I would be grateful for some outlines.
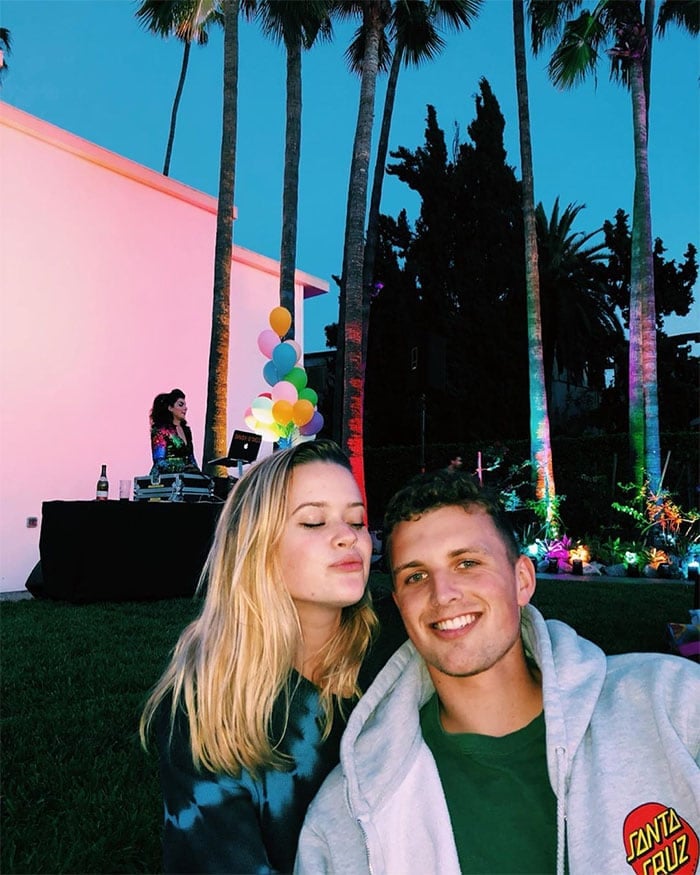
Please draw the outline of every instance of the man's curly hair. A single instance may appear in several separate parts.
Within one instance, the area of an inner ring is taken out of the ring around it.
[[[504,510],[497,497],[476,485],[469,474],[461,472],[449,472],[442,469],[415,476],[389,500],[384,516],[383,529],[386,556],[390,557],[391,537],[394,529],[401,522],[419,519],[424,513],[444,507],[458,506],[469,512],[476,508],[482,510],[491,518],[505,545],[509,557],[514,563],[521,553],[516,536]]]

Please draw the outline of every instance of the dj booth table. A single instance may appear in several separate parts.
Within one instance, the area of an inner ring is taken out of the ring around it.
[[[191,596],[194,592],[212,540],[217,520],[223,506],[222,502],[202,502],[51,501],[43,503],[40,539],[40,557],[42,578],[41,597],[76,602],[151,600]]]

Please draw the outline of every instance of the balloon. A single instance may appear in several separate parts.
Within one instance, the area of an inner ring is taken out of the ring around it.
[[[263,368],[263,377],[268,384],[268,385],[273,386],[279,381],[279,375],[276,367],[273,361],[267,361]]]
[[[272,416],[275,422],[276,422],[283,426],[289,425],[293,418],[293,405],[288,401],[280,400],[273,403],[272,408]]]
[[[260,424],[254,414],[252,412],[244,415],[244,421],[246,425],[252,431],[258,431],[258,427]]]
[[[286,308],[280,307],[276,307],[270,312],[269,319],[269,323],[273,331],[280,337],[287,333],[291,325],[292,318],[290,313]]]
[[[272,410],[273,403],[271,399],[259,395],[253,402],[251,406],[252,412],[258,421],[264,424],[271,424],[274,420]]]
[[[293,384],[297,389],[299,391],[303,390],[306,386],[308,377],[304,368],[298,367],[293,367],[292,369],[285,373],[283,379]]]
[[[314,389],[307,387],[299,390],[298,396],[300,400],[308,400],[315,407],[318,403],[318,396]]]
[[[305,436],[318,434],[324,423],[323,415],[319,412],[315,411],[310,421],[305,425],[300,427],[300,433]]]
[[[263,330],[259,335],[257,341],[258,347],[263,354],[268,358],[271,358],[273,351],[278,344],[279,346],[279,339],[275,332],[270,330]]]
[[[274,443],[277,441],[280,436],[280,427],[276,422],[271,424],[261,424],[257,430],[264,440]]]
[[[272,359],[277,369],[279,374],[286,375],[294,366],[296,362],[296,352],[292,347],[285,343],[278,343],[272,353]]]
[[[301,357],[302,353],[301,346],[294,340],[289,339],[283,342],[293,348],[296,354],[295,364]]]
[[[314,414],[314,407],[309,400],[302,399],[295,402],[293,406],[293,420],[296,425],[302,427],[311,421]]]
[[[297,388],[291,383],[282,379],[274,385],[272,389],[272,398],[273,402],[281,400],[287,401],[294,405],[298,398]]]

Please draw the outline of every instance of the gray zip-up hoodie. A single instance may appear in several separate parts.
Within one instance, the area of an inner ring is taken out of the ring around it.
[[[563,875],[567,858],[569,875],[624,875],[633,871],[639,875],[690,875],[697,870],[700,817],[700,667],[680,657],[638,653],[609,657],[562,622],[546,620],[530,605],[523,610],[522,640],[542,671],[549,778],[557,799],[558,852],[550,871]],[[447,807],[436,765],[420,731],[419,709],[435,691],[423,661],[409,640],[398,649],[356,706],[341,741],[341,762],[326,780],[309,809],[301,835],[295,870],[298,875],[329,873],[386,875],[457,875],[460,870]]]

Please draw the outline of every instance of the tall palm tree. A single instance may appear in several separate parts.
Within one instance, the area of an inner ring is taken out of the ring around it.
[[[5,59],[5,57],[11,53],[11,33],[9,29],[4,27],[0,27],[0,83],[9,68]]]
[[[513,20],[516,80],[522,177],[522,196],[525,242],[525,260],[529,365],[530,427],[530,451],[535,481],[535,496],[542,506],[547,531],[556,534],[557,520],[557,500],[555,486],[543,356],[537,237],[534,198],[534,188],[524,27],[524,0],[513,0]]]
[[[292,322],[288,334],[289,338],[294,338],[294,302],[298,206],[299,168],[301,141],[302,86],[302,50],[310,49],[319,35],[329,37],[331,32],[330,12],[331,0],[262,0],[258,7],[258,17],[264,34],[279,43],[283,41],[286,51],[286,121],[281,246],[280,261],[280,306],[286,308],[292,316]]]
[[[378,235],[379,215],[389,140],[399,73],[402,65],[418,67],[425,61],[433,61],[445,47],[445,41],[440,32],[441,28],[457,31],[462,27],[469,28],[473,20],[478,16],[483,0],[394,0],[389,30],[389,35],[393,43],[393,54],[386,88],[382,120],[378,142],[369,209],[363,271],[363,284],[366,295],[374,279],[374,266]],[[351,69],[361,73],[361,57],[352,56]]]
[[[212,23],[223,24],[223,17],[215,0],[144,0],[135,15],[149,31],[163,37],[174,35],[183,42],[183,55],[180,73],[172,108],[170,124],[163,169],[163,175],[168,176],[169,172],[179,106],[189,63],[191,44],[195,42],[200,45],[205,45],[208,41],[208,28]]]
[[[249,19],[255,11],[255,0],[220,0],[220,8],[224,17],[223,101],[218,203],[217,211],[212,312],[212,324],[210,344],[203,456],[204,460],[224,456],[227,448],[227,386],[230,331],[230,290],[233,243],[233,226],[236,156],[238,81],[238,27],[241,10]],[[205,470],[212,475],[228,473],[225,468],[207,465]]]
[[[354,44],[361,47],[362,65],[359,106],[355,132],[348,190],[342,274],[340,288],[338,347],[335,392],[341,393],[340,440],[350,457],[354,473],[364,493],[363,431],[364,361],[362,340],[364,315],[363,306],[363,267],[369,167],[377,76],[382,57],[388,50],[385,34],[391,11],[390,0],[340,0],[335,5],[339,16],[360,15],[362,22],[355,35]],[[345,54],[350,59],[353,46]]]
[[[587,234],[571,230],[584,205],[569,204],[560,215],[558,197],[548,218],[542,204],[538,204],[535,212],[537,232],[543,343],[543,359],[549,399],[555,363],[573,379],[579,381],[586,377],[588,386],[598,389],[604,388],[604,373],[612,357],[624,339],[623,330],[603,277],[609,258],[605,239],[591,246],[592,239],[603,232],[602,228]]]
[[[591,12],[584,11],[576,18],[570,17],[581,6],[581,0],[530,0],[533,50],[539,51],[548,40],[559,39],[549,62],[549,75],[555,85],[564,88],[573,86],[595,71],[603,48],[609,46],[607,53],[611,60],[611,76],[629,89],[632,101],[635,177],[633,206],[629,336],[629,433],[632,466],[635,482],[641,487],[647,478],[653,493],[659,489],[661,477],[656,361],[656,324],[650,189],[648,162],[648,118],[650,95],[651,52],[654,28],[654,0],[599,1]],[[695,0],[664,0],[659,7],[656,29],[661,36],[672,21],[695,36],[700,30],[700,4]]]

